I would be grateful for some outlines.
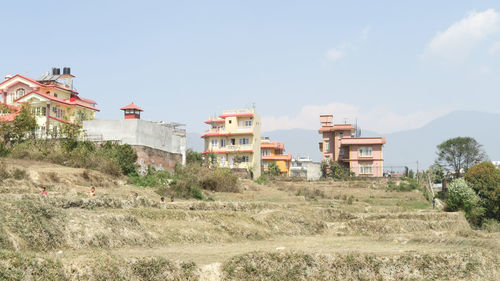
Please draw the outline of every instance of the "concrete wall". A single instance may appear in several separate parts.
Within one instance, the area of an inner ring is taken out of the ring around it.
[[[154,166],[153,167],[158,170],[167,170],[173,172],[175,167],[176,163],[182,163],[182,155],[177,153],[172,153],[152,148],[145,146],[141,146],[133,145],[132,147],[136,150],[138,157],[139,173],[143,174],[147,172],[148,165]]]
[[[321,170],[321,163],[312,162],[307,164],[307,180],[311,180],[315,181],[320,179],[322,175]]]
[[[95,139],[99,141],[118,141],[125,144],[129,144],[133,146],[140,146],[152,148],[173,154],[179,154],[181,163],[185,165],[186,139],[185,133],[174,131],[171,127],[155,122],[136,119],[128,119],[126,120],[91,120],[83,122],[83,127],[90,139]]]

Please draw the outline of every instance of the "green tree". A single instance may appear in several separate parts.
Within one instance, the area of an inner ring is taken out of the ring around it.
[[[437,146],[437,156],[436,163],[448,170],[453,171],[457,178],[461,177],[463,171],[467,171],[472,166],[485,160],[487,157],[483,150],[481,145],[474,139],[470,137],[457,137],[445,141]]]
[[[272,162],[268,164],[267,172],[268,174],[277,176],[281,174],[281,173],[280,169],[276,163],[277,162]]]
[[[444,171],[442,167],[441,166],[437,164],[434,164],[429,167],[429,169],[430,175],[432,179],[433,183],[442,183],[445,177]]]
[[[480,204],[480,200],[479,196],[475,193],[473,189],[469,187],[465,180],[463,178],[459,178],[452,181],[449,186],[448,192],[447,205],[447,209],[450,211],[464,210],[466,217],[473,225],[480,225],[482,221],[485,212],[484,208]]]
[[[196,163],[200,165],[203,163],[203,158],[202,153],[197,152],[192,150],[193,149],[187,149],[186,152],[186,163],[189,164]]]
[[[36,119],[31,112],[31,107],[27,104],[23,104],[19,113],[15,118],[13,122],[11,127],[12,131],[10,136],[11,138],[10,140],[20,141],[25,138],[30,134],[34,132],[37,126]]]
[[[486,217],[491,218],[495,218],[496,220],[500,220],[500,171],[496,169],[491,162],[482,162],[482,163],[472,166],[467,172],[464,177],[467,182],[481,198],[486,211]]]

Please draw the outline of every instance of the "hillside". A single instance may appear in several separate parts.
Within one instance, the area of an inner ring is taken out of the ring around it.
[[[466,111],[456,111],[432,121],[418,129],[386,134],[387,142],[384,148],[385,165],[394,166],[406,165],[415,170],[417,159],[421,168],[427,168],[435,161],[436,146],[447,139],[459,136],[467,136],[474,137],[484,148],[491,160],[500,160],[500,114]],[[321,137],[315,129],[293,129],[289,130],[280,130],[262,133],[262,136],[268,136],[273,140],[284,142],[287,152],[297,156],[308,156],[317,161],[321,161],[321,154],[318,148]],[[192,133],[191,138],[188,134],[188,146],[198,151],[203,150],[203,143],[198,134]],[[362,136],[378,136],[381,134],[362,130]]]
[[[242,181],[242,193],[207,193],[214,201],[177,200],[162,205],[153,189],[127,185],[124,178],[113,178],[99,172],[32,161],[4,158],[1,168],[0,203],[0,279],[15,280],[312,280],[331,278],[341,280],[491,280],[499,275],[500,234],[475,231],[470,228],[462,213],[445,213],[433,209],[420,192],[387,192],[385,181],[311,182],[273,182],[268,185],[258,185],[251,181]],[[88,198],[90,186],[96,187],[97,197]],[[41,187],[47,187],[48,195],[41,195]],[[136,192],[140,195],[136,200],[131,197]]]

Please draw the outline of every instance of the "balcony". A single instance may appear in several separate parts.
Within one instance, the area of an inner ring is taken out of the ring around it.
[[[253,150],[253,149],[252,145],[248,144],[249,145],[228,145],[225,147],[227,151],[236,151],[249,150]]]

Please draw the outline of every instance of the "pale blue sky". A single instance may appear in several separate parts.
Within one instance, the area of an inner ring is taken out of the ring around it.
[[[432,119],[457,109],[473,110],[500,113],[499,78],[500,66],[500,33],[500,1],[370,1],[78,1],[9,1],[2,4],[0,20],[3,36],[0,59],[0,75],[21,73],[36,78],[53,66],[70,66],[77,77],[74,84],[82,96],[96,100],[101,111],[97,118],[106,119],[123,118],[119,108],[133,101],[145,110],[144,119],[187,123],[189,131],[202,132],[206,125],[202,123],[209,116],[227,109],[251,106],[254,102],[263,119],[264,130],[295,127],[317,129],[319,113],[334,113],[338,122],[356,118],[363,128],[381,132],[392,132],[421,126]]]

